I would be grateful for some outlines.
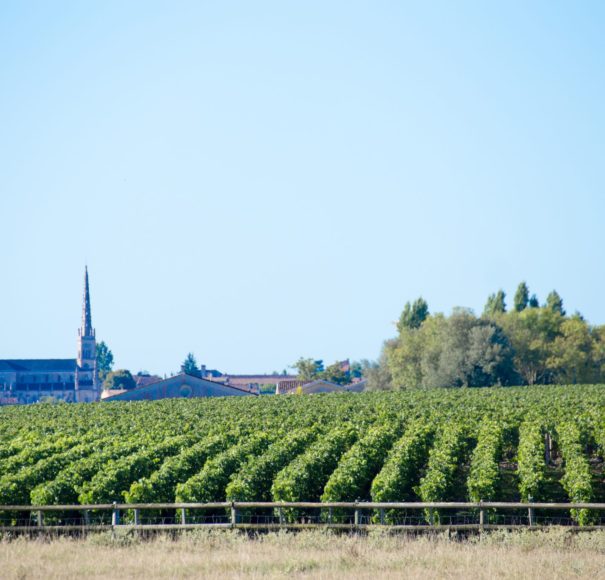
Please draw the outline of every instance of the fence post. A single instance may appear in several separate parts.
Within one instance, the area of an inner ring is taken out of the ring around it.
[[[328,518],[328,523],[330,526],[333,522],[333,508],[331,507],[329,507]]]
[[[278,509],[279,525],[281,528],[284,524],[284,518],[283,507],[280,506]]]
[[[185,508],[181,508],[180,513],[181,511],[181,524],[184,525],[186,524],[186,510]]]
[[[485,511],[483,505],[483,500],[480,500],[480,504],[479,521],[480,531],[484,531],[485,517]]]
[[[137,507],[133,510],[134,514],[134,524],[135,526],[139,526],[140,524],[140,511]]]
[[[37,513],[37,526],[42,527],[44,524],[43,510],[38,510]]]
[[[112,517],[112,526],[118,526],[120,523],[120,516],[119,511],[116,506],[116,502],[114,500],[113,504]]]
[[[89,510],[84,510],[83,513],[84,525],[89,527],[90,523]]]
[[[528,512],[528,523],[531,528],[534,524],[534,509],[533,507],[529,507]],[[528,498],[528,502],[532,503],[533,501],[533,497],[529,496]]]
[[[383,525],[385,524],[385,512],[384,508],[381,508],[380,511],[380,524]]]
[[[237,521],[237,510],[233,501],[231,503],[231,526],[235,528]]]
[[[434,526],[434,511],[432,507],[430,508],[429,509],[429,524],[430,526]]]
[[[357,500],[355,503],[354,524],[355,528],[358,528],[360,524],[360,514],[359,503]]]

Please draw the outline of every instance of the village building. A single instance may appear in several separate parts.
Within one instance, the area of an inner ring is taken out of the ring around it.
[[[361,392],[366,388],[367,380],[361,380],[345,385],[341,385],[321,379],[312,381],[301,384],[294,384],[302,381],[290,381],[283,383],[279,383],[276,388],[276,394],[313,394],[338,392],[342,393],[347,392]]]
[[[140,372],[132,376],[135,382],[136,387],[141,387],[146,386],[153,383],[163,379],[158,375],[153,375],[148,373]]]
[[[203,365],[201,371],[202,376],[210,380],[224,384],[241,388],[251,389],[255,389],[260,392],[264,388],[271,387],[272,391],[278,383],[287,380],[292,380],[296,379],[296,375],[278,374],[254,374],[246,375],[224,374],[217,371],[207,371]]]
[[[88,272],[85,268],[81,327],[78,331],[77,348],[77,357],[72,359],[8,359],[0,360],[0,404],[24,404],[38,402],[45,399],[69,402],[90,402],[99,400],[100,390],[96,362],[96,344],[95,331],[92,324]]]
[[[294,378],[293,379],[281,380],[276,383],[275,394],[284,394],[294,392],[296,391],[298,387],[301,387],[311,381]]]
[[[213,381],[200,376],[182,372],[177,375],[129,390],[117,391],[103,391],[102,401],[133,401],[156,400],[170,398],[223,397],[228,396],[254,396],[259,394],[258,389],[245,386],[236,386]]]
[[[0,359],[0,405],[13,404],[26,404],[44,401],[85,402],[102,401],[134,401],[170,398],[218,397],[229,396],[255,396],[261,393],[290,394],[299,392],[306,394],[334,392],[362,391],[366,381],[359,381],[343,386],[323,380],[307,381],[300,380],[296,375],[283,374],[258,374],[242,375],[226,374],[203,366],[194,373],[186,373],[182,368],[180,374],[162,379],[156,375],[141,372],[134,376],[136,388],[128,390],[103,390],[98,375],[96,356],[96,337],[92,322],[88,271],[85,267],[81,326],[78,330],[77,345],[77,357],[70,359]],[[348,360],[341,363],[344,371],[348,371]]]

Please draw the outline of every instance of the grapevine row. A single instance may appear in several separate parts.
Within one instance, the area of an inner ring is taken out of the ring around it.
[[[523,423],[519,430],[519,441],[517,462],[518,464],[519,490],[523,501],[536,500],[541,498],[545,477],[545,444],[543,431],[540,423],[534,420],[530,420]]]
[[[232,478],[226,489],[226,499],[237,501],[271,501],[271,485],[275,476],[301,453],[305,450],[310,443],[317,437],[318,428],[305,428],[294,432],[282,440],[275,443],[260,457],[252,457]]]
[[[417,489],[417,493],[423,502],[434,502],[446,500],[454,485],[456,472],[464,457],[468,442],[468,435],[463,427],[456,423],[449,423],[441,431],[434,447],[430,450],[428,463],[426,472]],[[440,515],[436,514],[437,521]],[[428,516],[433,517],[429,512]]]
[[[373,479],[382,466],[387,455],[397,436],[401,434],[401,425],[396,421],[389,422],[370,428],[365,436],[355,443],[344,455],[326,483],[321,500],[327,502],[347,501],[351,498],[363,499],[367,497]]]
[[[487,419],[482,424],[478,434],[477,444],[472,454],[469,475],[467,481],[468,494],[470,501],[477,502],[482,500],[491,501],[495,499],[500,475],[499,462],[502,451],[504,432],[504,425],[499,422]]]
[[[498,500],[503,443],[508,454],[508,435],[519,435],[516,454],[520,499],[554,499],[556,479],[546,487],[545,432],[550,433],[555,441],[553,475],[565,466],[561,484],[571,500],[602,496],[601,482],[592,480],[584,433],[591,433],[605,449],[602,420],[605,403],[604,388],[575,386],[414,392],[192,400],[169,400],[143,403],[83,405],[40,405],[0,409],[0,503],[60,504],[121,501],[170,502],[182,496],[198,502],[228,499],[258,501],[274,499],[286,501],[371,499],[378,501],[473,499]],[[406,421],[403,436],[394,416]],[[470,458],[466,482],[461,480]]]
[[[225,435],[212,435],[205,438],[191,447],[185,449],[179,454],[165,460],[161,467],[150,475],[133,482],[129,490],[125,495],[125,501],[129,503],[164,503],[174,502],[177,484],[186,481],[203,468],[207,460],[224,451],[227,446],[233,443],[235,439],[233,435],[229,433]]]
[[[590,502],[593,498],[592,479],[588,460],[584,452],[581,431],[575,423],[568,422],[557,425],[557,434],[558,442],[565,465],[565,470],[561,482],[571,502]],[[572,510],[572,515],[581,526],[589,523],[592,516],[586,508],[581,510]]]
[[[324,434],[301,455],[296,458],[286,467],[278,473],[272,485],[272,496],[275,501],[295,502],[300,501],[315,501],[319,500],[325,485],[343,455],[355,441],[358,435],[356,429],[347,426],[336,428]]]
[[[260,432],[223,452],[206,463],[201,471],[183,483],[178,484],[176,490],[176,502],[208,502],[224,500],[227,486],[230,478],[246,460],[264,451],[272,440],[264,432]]]
[[[192,443],[189,436],[176,436],[162,443],[128,456],[110,462],[89,481],[85,482],[81,487],[78,499],[81,504],[109,503],[115,501],[122,501],[132,482],[136,480],[150,475],[167,456],[174,455]]]

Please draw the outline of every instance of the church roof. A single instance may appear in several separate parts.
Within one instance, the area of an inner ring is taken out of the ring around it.
[[[5,359],[0,361],[0,372],[75,372],[77,364],[76,359]]]

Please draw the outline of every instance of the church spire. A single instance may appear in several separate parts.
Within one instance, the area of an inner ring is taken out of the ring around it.
[[[90,298],[89,291],[89,286],[87,266],[85,266],[84,287],[83,301],[82,312],[82,319],[81,336],[87,337],[88,336],[94,336],[94,332],[92,327],[91,314]]]
[[[82,311],[82,324],[80,329],[78,329],[78,352],[76,361],[75,378],[76,401],[86,401],[97,400],[99,395],[98,390],[98,376],[96,364],[96,346],[95,331],[92,327],[88,272],[87,267],[85,269]]]

